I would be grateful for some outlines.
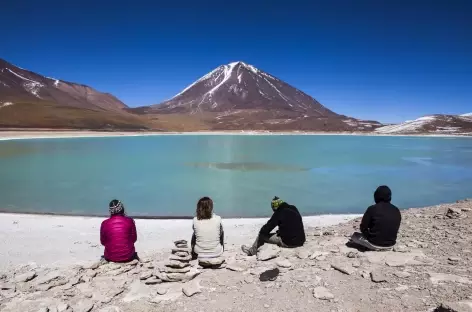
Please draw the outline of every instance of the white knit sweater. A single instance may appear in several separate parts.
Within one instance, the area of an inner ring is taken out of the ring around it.
[[[220,242],[220,238],[223,232],[222,223],[221,217],[213,214],[212,218],[203,220],[199,220],[195,217],[193,220],[193,226],[194,234],[196,238],[196,244],[195,242],[194,252],[198,254],[199,258],[204,258],[219,257],[223,252],[223,247]]]

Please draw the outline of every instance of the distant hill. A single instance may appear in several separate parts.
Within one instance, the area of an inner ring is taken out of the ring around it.
[[[133,109],[134,113],[163,115],[167,114],[192,115],[203,120],[211,129],[218,130],[289,130],[312,131],[369,131],[382,125],[374,121],[363,121],[337,114],[324,106],[312,97],[272,75],[243,62],[234,62],[226,65],[221,65],[194,82],[170,99],[160,104]]]
[[[472,113],[460,115],[443,115],[439,114],[421,117],[417,119],[404,122],[399,124],[386,126],[378,128],[374,131],[377,133],[384,134],[449,134],[453,135],[454,134],[458,135],[463,134],[472,134]]]
[[[124,111],[127,106],[113,95],[100,92],[88,86],[47,77],[16,66],[0,58],[0,128],[10,127],[33,128],[31,127],[44,128],[117,129],[145,129],[149,127],[148,122],[142,118]]]

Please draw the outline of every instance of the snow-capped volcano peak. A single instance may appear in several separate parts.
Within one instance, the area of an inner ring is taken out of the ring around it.
[[[273,76],[243,61],[238,61],[219,66],[197,80],[170,99],[161,104],[150,107],[161,112],[182,112],[192,113],[210,111],[218,112],[242,109],[277,110],[301,113],[313,116],[338,116],[308,95]]]

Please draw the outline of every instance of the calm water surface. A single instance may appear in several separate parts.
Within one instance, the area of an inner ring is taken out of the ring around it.
[[[464,138],[367,137],[361,136],[301,136],[180,135],[174,136],[50,139],[7,141],[0,142],[0,209],[11,211],[86,214],[106,214],[108,202],[114,198],[122,199],[130,215],[155,216],[193,216],[197,199],[208,194],[214,199],[216,212],[223,216],[237,216],[252,217],[270,215],[270,199],[276,195],[298,206],[304,215],[331,213],[362,213],[372,202],[372,192],[379,184],[388,184],[393,190],[394,203],[402,208],[438,204],[472,196],[472,139]]]

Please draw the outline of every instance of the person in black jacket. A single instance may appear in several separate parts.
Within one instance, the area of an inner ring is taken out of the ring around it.
[[[244,253],[250,256],[256,255],[259,247],[266,243],[275,244],[281,247],[290,248],[303,246],[306,240],[302,218],[298,210],[295,206],[289,204],[275,196],[271,203],[271,207],[274,213],[270,219],[261,229],[257,238],[251,247],[244,245],[241,247]],[[271,233],[272,230],[278,226],[278,231],[275,233]]]
[[[364,214],[360,226],[361,233],[354,233],[351,238],[350,242],[361,246],[371,250],[383,250],[392,248],[396,243],[397,236],[401,221],[401,214],[399,209],[395,206],[391,204],[392,192],[388,186],[379,186],[374,194],[375,205],[369,207]]]

